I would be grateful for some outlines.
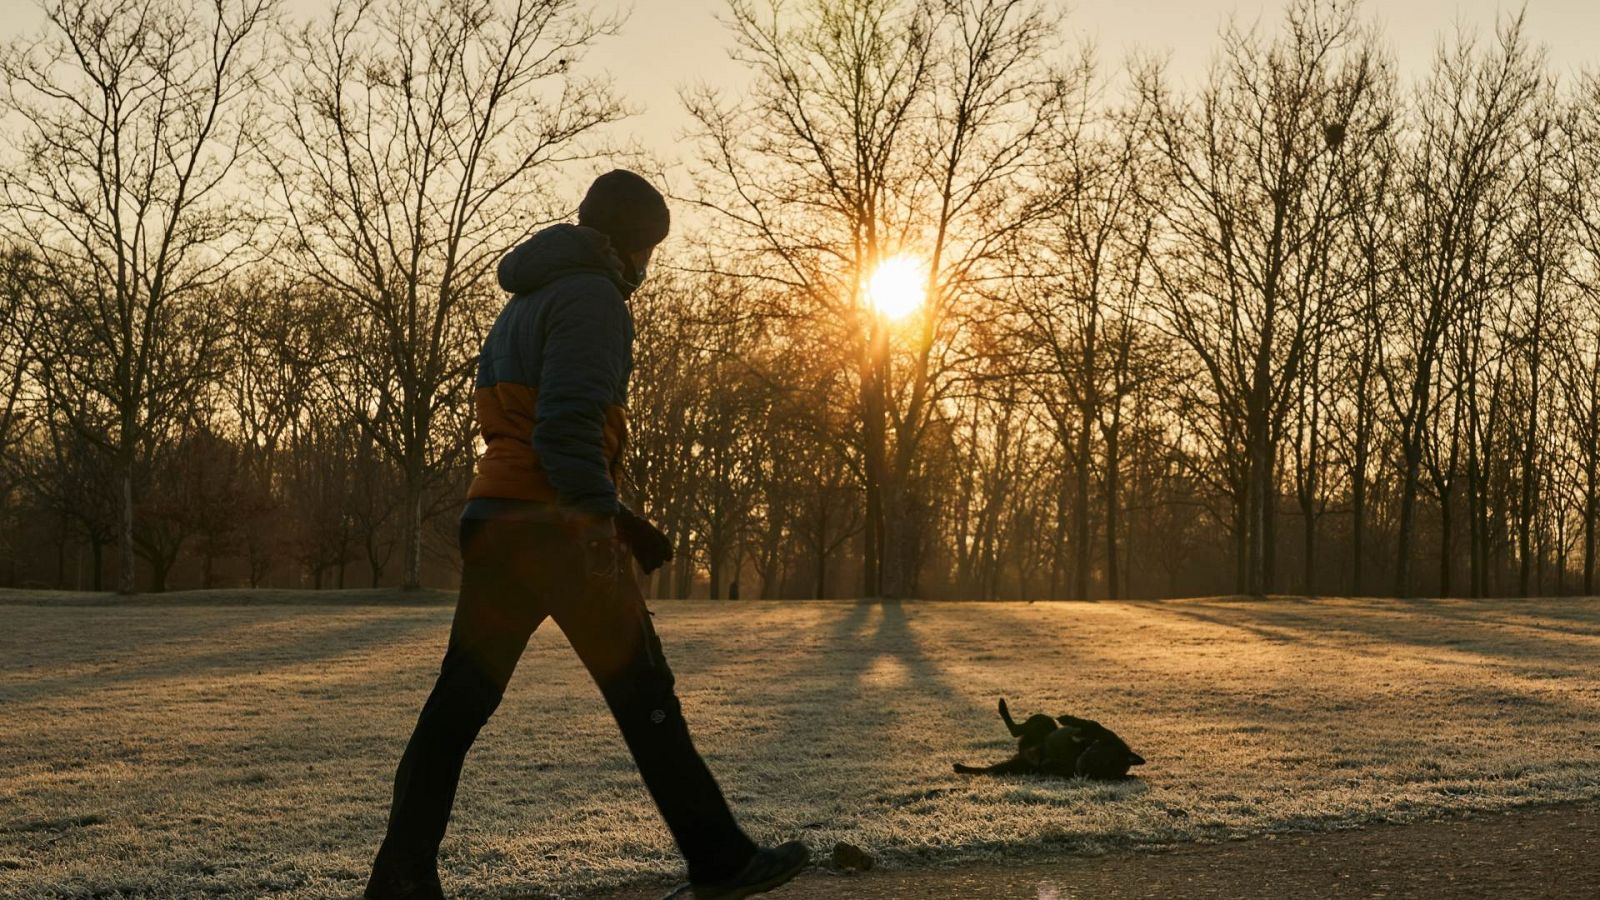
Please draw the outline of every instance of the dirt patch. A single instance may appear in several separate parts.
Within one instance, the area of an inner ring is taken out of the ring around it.
[[[1280,900],[1284,898],[1417,898],[1421,900],[1550,900],[1600,896],[1600,812],[1591,806],[1568,806],[1416,824],[1313,834],[1273,835],[1219,845],[1198,845],[1158,852],[1127,852],[1042,863],[869,873],[849,876],[809,873],[770,896],[775,900],[892,900],[911,897],[969,900],[1130,900],[1148,898],[1196,900]],[[654,900],[664,892],[659,888],[609,895],[616,900]]]

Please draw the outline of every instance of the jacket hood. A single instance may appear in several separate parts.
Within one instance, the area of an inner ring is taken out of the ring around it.
[[[502,289],[513,294],[525,294],[539,289],[567,276],[582,274],[600,274],[611,280],[626,297],[633,287],[624,280],[621,260],[613,249],[609,237],[594,229],[570,224],[558,224],[541,230],[508,252],[499,263],[497,271],[498,282]]]

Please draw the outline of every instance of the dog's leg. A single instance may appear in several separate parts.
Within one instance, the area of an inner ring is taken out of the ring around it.
[[[954,771],[959,774],[980,775],[999,775],[1030,774],[1036,771],[1036,765],[1020,755],[1004,761],[987,767],[976,767],[963,765],[958,763],[954,765]]]

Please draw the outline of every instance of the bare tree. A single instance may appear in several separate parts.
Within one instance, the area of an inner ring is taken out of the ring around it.
[[[592,42],[617,30],[618,20],[592,14],[575,0],[339,0],[327,17],[293,34],[280,92],[287,100],[276,139],[263,147],[288,210],[289,247],[304,275],[349,304],[339,392],[343,410],[404,475],[404,585],[420,584],[426,495],[470,453],[470,433],[446,420],[464,420],[479,337],[495,303],[492,268],[507,247],[560,214],[551,185],[568,165],[593,159],[595,132],[624,114],[604,83],[577,75],[575,63]]]
[[[1517,124],[1539,81],[1518,18],[1499,30],[1497,46],[1480,57],[1470,37],[1460,34],[1453,48],[1442,49],[1418,100],[1415,137],[1402,149],[1405,160],[1402,271],[1406,276],[1404,291],[1389,298],[1383,320],[1387,338],[1380,346],[1380,371],[1402,455],[1398,532],[1395,547],[1394,592],[1405,597],[1413,590],[1411,577],[1418,488],[1431,422],[1437,411],[1439,373],[1450,327],[1479,298],[1471,289],[1489,279],[1497,231],[1504,221],[1492,205],[1496,185],[1508,176],[1517,145]],[[1469,412],[1479,409],[1474,395],[1467,398]],[[1475,382],[1467,382],[1466,391],[1475,392]]]
[[[1286,415],[1298,395],[1320,305],[1332,299],[1319,291],[1318,274],[1330,232],[1346,212],[1338,185],[1345,170],[1345,135],[1374,126],[1374,58],[1370,42],[1358,26],[1352,9],[1315,0],[1299,0],[1288,11],[1285,32],[1275,43],[1231,26],[1223,35],[1224,51],[1196,102],[1184,105],[1170,96],[1155,74],[1144,75],[1144,90],[1155,111],[1153,135],[1167,168],[1161,277],[1165,326],[1201,360],[1210,396],[1204,401],[1217,418],[1218,447],[1233,449],[1224,466],[1234,506],[1238,590],[1258,594],[1273,590],[1273,517],[1277,495],[1279,445]]]
[[[755,251],[728,255],[782,288],[787,307],[827,333],[826,343],[850,362],[855,381],[867,529],[864,535],[864,590],[871,596],[901,596],[916,591],[917,488],[912,484],[930,424],[953,375],[958,329],[977,282],[992,271],[1006,240],[1036,215],[1021,184],[1040,162],[1051,106],[1062,96],[1062,80],[1043,63],[1055,34],[1053,22],[1036,3],[1008,0],[941,5],[923,0],[887,3],[864,0],[812,0],[798,7],[730,0],[730,22],[755,82],[737,107],[709,93],[684,98],[703,134],[703,199],[738,243]],[[864,287],[879,263],[905,251],[926,261],[926,304],[907,324],[897,327],[872,312]]]
[[[1011,374],[1028,385],[1052,426],[1056,443],[1069,462],[1072,477],[1063,481],[1058,509],[1070,511],[1075,597],[1090,597],[1094,539],[1090,508],[1097,479],[1104,487],[1105,589],[1110,597],[1119,595],[1118,519],[1123,411],[1128,397],[1144,375],[1148,329],[1142,319],[1152,277],[1150,270],[1153,216],[1142,108],[1102,115],[1093,108],[1099,99],[1095,84],[1084,71],[1058,130],[1059,149],[1046,181],[1053,186],[1046,202],[1049,213],[1023,237],[1014,301],[1018,316],[1016,340],[1021,346],[1021,369]]]
[[[1557,163],[1564,154],[1557,101],[1553,86],[1546,81],[1531,101],[1528,117],[1520,124],[1527,132],[1517,159],[1517,188],[1512,205],[1517,215],[1511,226],[1515,257],[1517,296],[1521,321],[1513,323],[1518,331],[1519,369],[1527,380],[1527,403],[1522,409],[1524,417],[1516,514],[1518,532],[1519,592],[1527,597],[1533,587],[1535,563],[1544,556],[1535,552],[1540,490],[1549,473],[1541,458],[1547,420],[1553,420],[1548,404],[1554,326],[1568,300],[1566,275],[1571,244],[1569,185]]]
[[[53,410],[54,398],[48,393],[42,398],[32,431],[34,437],[10,457],[32,509],[44,515],[38,517],[59,524],[58,559],[65,556],[67,543],[75,537],[89,544],[92,568],[87,586],[96,591],[104,589],[104,550],[115,544],[119,535],[118,480],[110,454],[72,428]],[[85,588],[83,583],[74,581],[74,587]]]
[[[40,307],[34,300],[40,279],[34,258],[26,251],[11,249],[0,251],[0,460],[13,460],[13,450],[22,440],[26,398],[32,382],[28,376],[36,350],[35,342],[40,324]],[[16,474],[4,463],[0,463],[0,509],[7,507]]]
[[[276,270],[252,271],[248,279],[230,286],[230,342],[235,362],[223,375],[218,387],[236,428],[241,451],[242,476],[252,482],[258,505],[251,508],[253,519],[241,538],[249,585],[257,586],[271,570],[280,550],[299,539],[294,532],[302,523],[288,521],[292,509],[286,507],[284,457],[299,450],[295,438],[304,431],[318,427],[318,421],[342,418],[323,378],[331,359],[337,334],[334,296],[288,279]],[[343,510],[347,504],[334,503],[334,510]]]
[[[1561,382],[1582,473],[1582,589],[1585,594],[1594,594],[1597,520],[1600,516],[1600,75],[1590,74],[1584,77],[1567,119],[1563,170],[1568,187],[1567,197],[1574,230],[1574,256],[1568,276],[1578,295],[1572,314],[1561,322],[1565,337],[1560,344],[1564,359],[1554,368]]]
[[[1512,16],[1488,42],[1458,32],[1408,94],[1346,0],[1292,0],[1280,25],[1225,29],[1210,77],[1179,89],[1152,64],[1135,63],[1130,104],[1106,90],[1091,52],[1065,52],[1052,0],[731,0],[727,20],[751,85],[747,94],[687,93],[699,154],[685,244],[630,301],[638,336],[623,494],[677,539],[678,560],[655,576],[656,595],[828,595],[1017,597],[1331,590],[1330,562],[1348,560],[1350,590],[1538,593],[1594,587],[1600,492],[1600,77],[1557,81]],[[471,473],[473,364],[482,327],[499,304],[491,269],[502,249],[566,211],[559,204],[622,110],[603,83],[576,75],[580,54],[620,22],[581,0],[342,0],[308,26],[274,31],[271,0],[45,0],[45,31],[0,50],[6,157],[0,180],[0,584],[100,585],[117,547],[124,589],[139,584],[410,584],[451,575],[450,516]],[[886,262],[917,271],[922,306],[893,316],[872,283]]]
[[[1349,504],[1349,590],[1358,596],[1367,590],[1366,578],[1370,517],[1368,500],[1377,462],[1381,459],[1380,406],[1377,365],[1383,332],[1382,315],[1386,300],[1399,291],[1397,230],[1402,207],[1398,195],[1398,141],[1402,123],[1391,70],[1374,78],[1375,106],[1382,111],[1365,132],[1345,129],[1344,140],[1352,145],[1349,152],[1363,163],[1349,169],[1343,183],[1350,214],[1346,235],[1348,275],[1353,283],[1341,319],[1343,325],[1331,338],[1336,370],[1333,378],[1335,395],[1329,413],[1334,436],[1331,444],[1347,474]]]
[[[248,206],[227,191],[245,149],[263,57],[260,40],[273,9],[271,0],[216,0],[196,10],[165,0],[53,0],[45,8],[45,33],[7,48],[0,63],[7,112],[22,126],[6,133],[15,159],[0,176],[0,231],[38,258],[55,325],[45,333],[43,381],[64,398],[58,408],[77,431],[113,452],[121,482],[120,589],[134,590],[135,471],[152,437],[166,426],[176,409],[213,372],[209,351],[218,329],[206,290],[247,259],[254,236]]]

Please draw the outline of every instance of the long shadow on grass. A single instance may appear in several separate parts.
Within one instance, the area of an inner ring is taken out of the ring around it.
[[[1429,614],[1454,621],[1499,625],[1535,631],[1551,632],[1581,638],[1600,638],[1600,607],[1584,611],[1588,615],[1562,615],[1561,611],[1534,607],[1535,601],[1528,601],[1529,609],[1500,609],[1492,610],[1465,605],[1449,604],[1428,605],[1420,607]]]
[[[900,602],[856,604],[833,624],[800,665],[782,674],[788,695],[781,702],[777,726],[757,737],[752,754],[763,761],[783,761],[783,767],[806,787],[794,797],[808,806],[797,813],[808,818],[825,818],[807,827],[826,827],[880,806],[931,795],[927,785],[943,781],[951,748],[929,745],[928,721],[951,721],[970,711],[937,662],[923,651]],[[913,770],[896,765],[909,759],[923,759]]]
[[[1192,671],[1171,664],[1143,670],[1127,656],[1132,647],[1108,650],[1092,640],[1072,643],[1070,672],[1127,672],[1133,680],[1156,679],[1162,684],[1191,681],[1206,690],[1206,703],[1192,712],[1192,718],[1214,720],[1219,724],[1249,722],[1291,714],[1281,690],[1294,694],[1301,675],[1293,660],[1299,648],[1314,648],[1354,659],[1366,654],[1384,654],[1400,660],[1410,655],[1436,668],[1448,685],[1472,693],[1480,703],[1513,703],[1519,709],[1539,708],[1568,714],[1586,714],[1590,708],[1575,699],[1484,677],[1492,673],[1526,678],[1587,677],[1590,672],[1576,659],[1548,660],[1548,654],[1508,652],[1508,659],[1484,658],[1477,647],[1401,634],[1406,629],[1421,629],[1426,623],[1394,618],[1392,609],[1370,630],[1340,626],[1341,621],[1361,611],[1328,605],[1328,623],[1311,615],[1317,611],[1306,605],[1307,618],[1292,626],[1262,615],[1264,603],[1239,606],[1185,603],[1137,604],[1143,623],[1167,630],[1182,622],[1205,626],[1210,634],[1183,636],[1214,652],[1228,643],[1227,632],[1240,634],[1260,652],[1268,649],[1278,654],[1275,685],[1272,667],[1260,673],[1267,681],[1239,690],[1223,690],[1214,683],[1216,673],[1205,667]],[[984,624],[1008,621],[1007,630],[1038,631],[1041,623],[1024,617],[1017,608],[984,609]],[[1136,687],[1101,683],[1087,699],[1115,709],[1116,701],[1140,694]],[[1361,703],[1360,681],[1348,697],[1348,703]],[[1496,640],[1504,636],[1479,634],[1481,639]],[[1097,629],[1114,624],[1103,620]],[[1578,650],[1575,641],[1566,650]]]
[[[25,672],[61,666],[92,664],[151,650],[151,641],[176,650],[208,638],[224,637],[261,624],[275,625],[296,614],[287,607],[246,613],[244,618],[229,610],[208,610],[197,616],[191,608],[178,613],[170,608],[15,605],[2,608],[10,626],[4,640],[0,642],[0,672]]]
[[[409,618],[404,621],[365,618],[344,626],[297,637],[293,644],[265,643],[262,637],[252,637],[248,628],[229,645],[194,653],[166,655],[141,661],[125,668],[49,676],[0,687],[0,703],[36,703],[82,692],[92,692],[145,681],[180,678],[197,681],[221,675],[260,675],[285,669],[312,668],[320,662],[360,652],[379,645],[397,642],[423,630],[448,629],[448,622]]]
[[[796,814],[812,819],[806,828],[835,828],[949,795],[991,788],[993,781],[974,782],[951,773],[950,762],[1004,758],[1015,749],[994,717],[991,694],[975,699],[972,686],[956,685],[942,655],[934,653],[912,619],[925,615],[948,616],[952,608],[892,602],[858,606],[833,624],[820,650],[781,678],[790,687],[789,699],[780,708],[780,726],[759,737],[753,752],[759,766],[782,758],[788,775],[806,786],[790,802],[805,804]],[[1005,631],[1005,625],[987,618],[995,609],[976,611],[968,633],[984,644]],[[1078,793],[1087,787],[1066,782],[1019,778],[1039,790]]]
[[[1463,673],[1460,677],[1450,676],[1447,683],[1451,688],[1471,695],[1475,702],[1487,704],[1515,702],[1513,708],[1525,711],[1536,709],[1578,715],[1590,712],[1587,706],[1573,702],[1573,698],[1552,696],[1551,692],[1523,688],[1483,677],[1492,673],[1546,679],[1553,673],[1568,675],[1587,675],[1580,666],[1563,665],[1535,655],[1509,654],[1506,660],[1486,660],[1475,656],[1480,647],[1465,648],[1446,642],[1431,643],[1420,639],[1397,639],[1386,632],[1341,627],[1318,622],[1316,629],[1361,637],[1379,645],[1392,644],[1395,649],[1385,651],[1402,657],[1409,653],[1426,651],[1422,660],[1431,666],[1453,668]],[[1363,652],[1362,645],[1339,639],[1314,636],[1309,629],[1273,624],[1257,624],[1226,618],[1213,609],[1210,614],[1187,607],[1166,607],[1162,612],[1210,625],[1237,630],[1273,643],[1292,643],[1354,656]],[[1246,696],[1236,699],[1232,706],[1240,713],[1257,713],[1274,708]],[[1357,702],[1353,693],[1350,702]]]
[[[1355,609],[1344,607],[1319,607],[1311,601],[1275,601],[1244,608],[1205,605],[1206,615],[1187,605],[1164,608],[1179,614],[1252,631],[1270,640],[1341,646],[1317,636],[1333,633],[1388,644],[1420,648],[1452,656],[1480,658],[1438,660],[1455,664],[1481,665],[1488,656],[1504,661],[1496,664],[1518,668],[1520,674],[1547,673],[1552,669],[1587,670],[1585,661],[1591,652],[1583,636],[1507,635],[1487,631],[1478,617],[1441,617],[1437,610],[1426,607]]]

